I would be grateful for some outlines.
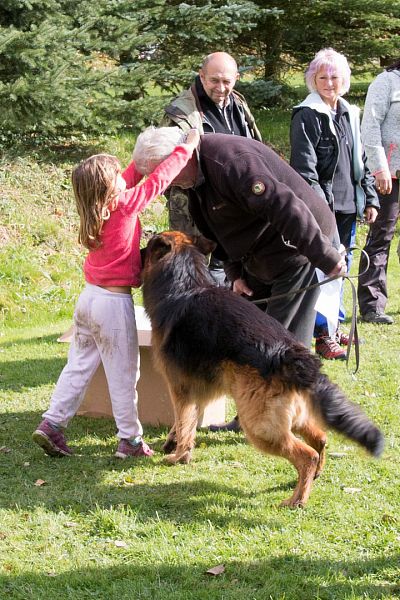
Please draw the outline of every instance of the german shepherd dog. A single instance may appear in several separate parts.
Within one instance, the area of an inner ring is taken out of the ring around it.
[[[228,393],[235,401],[241,426],[248,440],[262,452],[287,458],[298,471],[298,481],[292,496],[281,504],[292,507],[303,507],[308,499],[313,481],[322,471],[325,459],[326,428],[330,427],[356,441],[377,457],[382,453],[384,441],[381,432],[371,423],[358,406],[350,402],[339,388],[320,372],[321,361],[300,343],[278,322],[247,300],[225,288],[215,286],[207,267],[205,257],[216,245],[202,237],[191,237],[179,232],[166,232],[152,237],[146,248],[143,275],[143,293],[144,305],[152,325],[152,345],[156,368],[165,376],[174,407],[175,424],[168,437],[165,447],[176,450],[166,458],[171,463],[189,463],[194,445],[198,415],[209,401]]]

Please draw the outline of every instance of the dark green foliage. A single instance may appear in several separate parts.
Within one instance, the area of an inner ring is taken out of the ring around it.
[[[74,133],[111,133],[121,129],[138,130],[160,119],[167,94],[173,95],[191,82],[205,55],[216,50],[224,50],[233,53],[243,71],[250,71],[256,80],[242,88],[253,107],[275,105],[277,88],[270,81],[280,81],[289,70],[303,67],[321,47],[332,46],[349,57],[355,73],[376,71],[384,64],[398,56],[400,21],[400,1],[389,3],[385,0],[190,0],[105,0],[73,2],[69,0],[3,0],[0,9],[0,103],[2,107],[0,141],[15,135],[70,135]]]
[[[232,44],[235,37],[256,24],[257,7],[252,2],[187,4],[162,0],[103,0],[72,3],[66,0],[39,0],[28,3],[22,0],[6,0],[0,10],[0,101],[3,108],[2,127],[3,139],[13,133],[37,134],[70,133],[75,131],[104,132],[109,133],[124,127],[138,130],[158,118],[163,100],[159,98],[160,89],[175,91],[192,78],[193,71],[210,48]]]
[[[263,108],[275,105],[275,106],[280,102],[281,91],[283,86],[272,81],[261,79],[257,79],[252,81],[240,81],[236,84],[235,88],[246,97],[246,100],[250,103],[253,108]]]
[[[262,10],[277,7],[281,12],[280,16],[262,13],[257,26],[249,35],[241,35],[238,41],[238,51],[254,55],[261,61],[264,78],[280,78],[290,69],[306,65],[317,51],[325,47],[333,47],[347,56],[353,66],[353,73],[368,73],[379,68],[379,63],[386,64],[390,56],[393,60],[399,56],[400,38],[400,2],[383,0],[278,0],[254,0]]]
[[[138,39],[138,22],[136,16],[130,20],[128,14],[121,18],[116,9],[125,10],[121,2],[108,1],[72,3],[60,0],[39,1],[30,3],[8,0],[0,11],[0,101],[3,107],[2,122],[3,132],[42,133],[58,133],[87,130],[92,131],[113,131],[122,125],[121,112],[134,109],[135,100],[139,100],[138,115],[144,94],[143,90],[148,78],[138,68],[134,79],[129,74],[129,69],[120,63],[121,54],[125,47],[145,46],[146,40]],[[137,90],[133,97],[124,97],[130,87]]]

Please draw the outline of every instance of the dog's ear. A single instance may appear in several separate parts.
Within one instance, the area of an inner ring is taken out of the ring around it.
[[[153,237],[148,244],[145,250],[145,260],[154,263],[156,262],[171,251],[172,245],[171,240],[162,234],[160,234]]]
[[[217,245],[215,242],[208,239],[201,235],[197,235],[199,236],[193,236],[193,244],[205,255],[207,255],[211,253],[215,249]]]

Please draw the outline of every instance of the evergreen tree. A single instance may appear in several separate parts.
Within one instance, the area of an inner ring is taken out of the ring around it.
[[[352,64],[354,73],[367,73],[379,69],[384,62],[398,57],[400,44],[400,1],[371,0],[254,0],[262,10],[277,7],[282,12],[275,14],[262,13],[256,28],[251,31],[251,35],[244,33],[237,42],[239,52],[256,55],[263,67],[263,78],[268,79],[280,79],[289,69],[305,66],[317,51],[325,47],[333,47],[347,56]]]
[[[2,108],[1,130],[5,133],[70,133],[75,131],[110,132],[123,127],[138,129],[159,119],[161,105],[169,99],[160,97],[160,91],[174,94],[191,81],[205,55],[218,49],[230,52],[244,68],[257,67],[259,80],[252,83],[253,95],[247,82],[246,95],[263,105],[276,91],[269,83],[270,78],[279,80],[289,67],[303,67],[321,47],[331,46],[348,56],[356,72],[365,72],[385,61],[398,57],[400,22],[400,0],[389,3],[385,0],[188,0],[83,0],[79,2],[68,0],[2,0],[0,11],[0,101]]]
[[[78,119],[84,120],[89,118],[91,112],[85,109],[86,90],[80,84],[86,75],[89,81],[93,78],[84,58],[79,55],[76,44],[81,32],[71,27],[70,19],[62,14],[60,3],[56,0],[38,0],[34,2],[11,0],[4,0],[0,9],[0,100],[2,107],[2,128],[6,131],[32,132],[37,131],[52,131],[73,125]]]
[[[253,2],[194,2],[186,4],[167,0],[107,0],[72,2],[65,0],[4,0],[0,9],[0,101],[3,107],[2,131],[19,132],[62,133],[77,130],[108,132],[124,127],[140,128],[159,117],[161,101],[157,92],[161,89],[173,91],[188,81],[204,55],[215,49],[226,49],[241,32],[256,25],[259,10]]]

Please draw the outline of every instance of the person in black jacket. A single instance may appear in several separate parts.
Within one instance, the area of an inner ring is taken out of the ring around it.
[[[359,109],[345,101],[342,96],[350,88],[350,69],[345,57],[329,47],[318,52],[306,71],[306,82],[311,94],[293,110],[290,135],[291,139],[291,151],[290,164],[311,186],[334,213],[336,220],[340,241],[347,250],[347,265],[349,270],[352,256],[349,248],[354,244],[356,221],[357,217],[371,224],[375,221],[379,204],[374,185],[374,180],[366,164],[366,158],[361,148]],[[335,338],[328,334],[326,320],[319,314],[316,325],[316,352],[328,359],[345,359],[345,354],[338,342],[347,342],[346,336],[337,331]]]
[[[315,267],[320,268],[326,275],[338,275],[343,272],[344,260],[333,244],[336,231],[335,219],[327,204],[321,202],[320,198],[292,168],[272,150],[260,142],[251,139],[223,134],[202,135],[198,152],[172,183],[189,191],[189,208],[196,224],[202,234],[216,242],[219,257],[224,261],[224,268],[234,292],[253,298],[269,298],[279,294],[288,294],[283,298],[267,301],[266,312],[276,318],[308,348],[311,342],[315,318],[314,304],[319,292],[317,288],[296,294],[290,293],[315,282]],[[157,146],[158,160],[171,152],[177,135],[181,135],[177,128],[163,128],[154,130],[153,146]],[[152,153],[155,149],[150,146],[137,158],[138,168],[145,169],[150,165],[154,168]]]

